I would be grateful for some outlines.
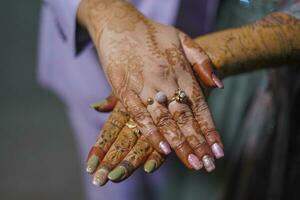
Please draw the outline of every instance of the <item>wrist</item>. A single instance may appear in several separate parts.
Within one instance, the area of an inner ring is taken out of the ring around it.
[[[292,17],[280,12],[274,13],[254,23],[239,28],[231,29],[207,35],[196,39],[197,42],[207,54],[215,67],[221,74],[224,77],[236,74],[239,74],[251,71],[295,62],[299,61],[299,52],[292,50],[299,48],[300,40],[297,36],[299,34],[300,21],[295,19]]]
[[[138,15],[143,15],[137,11],[131,4],[124,0],[82,0],[79,6],[77,14],[78,21],[81,25],[87,29],[89,33],[95,44],[98,44],[103,31],[107,29],[118,29],[119,26],[127,26],[126,19],[134,18]]]

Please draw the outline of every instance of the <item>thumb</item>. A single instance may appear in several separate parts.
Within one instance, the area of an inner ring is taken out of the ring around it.
[[[178,35],[185,54],[188,60],[193,67],[194,72],[195,72],[203,83],[208,87],[213,87],[224,88],[224,86],[221,80],[217,77],[213,71],[213,64],[212,64],[210,59],[198,44],[192,40],[189,36],[184,33],[179,31]]]
[[[94,103],[89,106],[99,112],[109,112],[113,110],[118,100],[117,99],[112,93],[111,95],[110,95],[105,99],[99,102]]]

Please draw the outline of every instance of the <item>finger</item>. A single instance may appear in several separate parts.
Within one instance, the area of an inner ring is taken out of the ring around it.
[[[112,181],[117,182],[119,182],[125,179],[131,175],[134,170],[144,163],[153,150],[153,149],[150,143],[149,143],[144,135],[142,135],[137,142],[133,148],[126,156],[122,162],[114,169],[108,174],[108,178]]]
[[[191,110],[190,109],[187,104],[181,103],[176,102],[178,101],[172,101],[169,105],[169,109],[172,115],[174,120],[175,120],[181,131],[186,138],[189,144],[190,145],[197,156],[203,163],[200,164],[204,165],[207,171],[212,171],[215,167],[213,163],[210,163],[210,165],[206,165],[205,160],[204,158],[208,158],[208,159],[212,157],[210,148],[200,130],[197,121],[195,120]]]
[[[162,164],[164,161],[165,160],[165,156],[159,153],[155,150],[150,154],[150,155],[147,160],[145,164],[144,165],[144,171],[148,173],[151,173],[158,169]]]
[[[167,99],[171,97],[173,89],[177,88],[177,84],[175,80],[172,84],[171,80],[168,85],[169,86],[163,85],[162,89],[159,93],[155,90],[148,89],[144,89],[140,95],[142,100],[147,104],[147,108],[151,116],[159,130],[162,135],[163,135],[174,150],[179,159],[182,161],[185,166],[191,169],[195,169],[197,170],[201,168],[201,163],[194,154],[192,149],[187,142],[184,136],[181,132],[175,121],[173,120],[172,116],[169,111],[166,107],[159,103],[159,99],[157,94],[161,93],[168,97],[164,98]],[[149,98],[152,99],[150,103],[148,102]],[[196,158],[191,160],[190,158]]]
[[[102,186],[106,183],[108,179],[107,176],[109,172],[123,160],[123,159],[129,152],[133,147],[140,136],[141,135],[137,128],[130,128],[126,126],[124,126],[124,127],[111,147],[101,162],[99,166],[94,175],[93,183],[98,186]]]
[[[179,31],[178,35],[180,39],[182,47],[187,58],[193,67],[194,71],[196,72],[199,77],[201,81],[203,81],[205,85],[209,87],[213,87],[224,88],[224,86],[221,80],[217,77],[213,71],[213,66],[210,59],[205,53],[199,45],[195,42],[188,36],[186,34]]]
[[[108,150],[117,137],[118,133],[119,133],[126,123],[128,121],[129,117],[124,108],[120,103],[118,103],[106,122],[105,123],[94,146],[92,147],[88,156],[87,162],[87,166],[86,171],[89,173],[93,173],[97,167],[100,161],[101,161]]]
[[[132,118],[137,124],[138,128],[156,150],[161,153],[168,154],[171,152],[170,146],[169,145],[162,135],[160,134],[152,120],[151,116],[145,106],[141,100],[138,95],[133,92],[128,92],[127,96],[123,99],[123,104],[126,108],[127,110],[130,114]]]
[[[197,160],[196,158],[194,162],[190,162],[190,157],[195,157],[193,149],[190,146],[174,120],[173,119],[167,108],[159,104],[155,101],[152,105],[148,105],[148,109],[152,116],[161,134],[164,136],[175,152],[178,158],[182,161],[185,166],[191,169],[195,169],[197,170],[201,168],[201,164],[199,160]]]
[[[110,96],[109,96],[105,99],[99,102],[94,103],[89,106],[99,112],[109,112],[113,110],[116,105],[118,100],[117,99],[112,93]]]
[[[202,132],[211,148],[212,151],[217,159],[218,159],[224,156],[223,145],[219,134],[216,130],[212,117],[211,113],[206,102],[203,94],[200,87],[197,82],[193,76],[194,75],[188,75],[185,77],[181,74],[182,76],[178,78],[178,84],[183,88],[185,88],[185,91],[190,100],[190,105],[192,109],[194,115],[199,125]]]

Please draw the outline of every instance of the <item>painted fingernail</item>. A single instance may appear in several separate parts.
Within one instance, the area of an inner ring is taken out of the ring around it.
[[[90,107],[98,111],[101,110],[102,107],[106,104],[107,100],[102,100],[102,101],[90,104]]]
[[[113,181],[117,181],[121,179],[125,174],[126,171],[124,167],[120,166],[117,167],[112,171],[108,174],[108,178]]]
[[[218,143],[214,143],[211,147],[212,151],[217,159],[224,157],[224,152],[220,145]]]
[[[92,155],[89,159],[87,163],[87,166],[86,171],[89,173],[93,173],[97,167],[99,163],[99,159],[98,156],[94,155]]]
[[[165,153],[163,154],[169,155],[167,154],[171,153],[171,149],[168,143],[167,143],[163,141],[162,140],[159,144],[160,149]]]
[[[201,169],[203,165],[201,161],[199,160],[197,156],[193,154],[189,154],[188,156],[188,160],[191,165],[192,165],[195,170],[199,170]]]
[[[149,162],[148,160],[144,166],[144,170],[145,172],[150,173],[154,171],[156,167],[156,161],[154,160],[149,160]]]
[[[103,100],[103,101],[92,104],[89,106],[99,112],[108,112],[112,110],[114,106],[114,102],[110,102],[107,100]]]
[[[212,79],[218,88],[223,89],[224,87],[224,86],[221,80],[220,80],[213,72],[211,76],[212,78]]]
[[[105,184],[108,180],[107,176],[109,172],[108,170],[101,168],[95,173],[93,180],[93,184],[97,186],[101,186],[105,185]]]
[[[210,172],[215,169],[215,166],[213,160],[210,156],[206,155],[204,156],[203,156],[202,160],[207,171]]]

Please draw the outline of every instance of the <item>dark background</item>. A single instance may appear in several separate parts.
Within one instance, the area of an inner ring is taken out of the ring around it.
[[[81,181],[78,173],[79,169],[77,154],[68,119],[65,113],[63,104],[51,93],[39,87],[37,81],[37,48],[38,32],[40,0],[11,0],[7,1],[1,1],[0,12],[0,128],[0,200],[13,200],[17,199],[28,200],[36,200],[83,199]]]

